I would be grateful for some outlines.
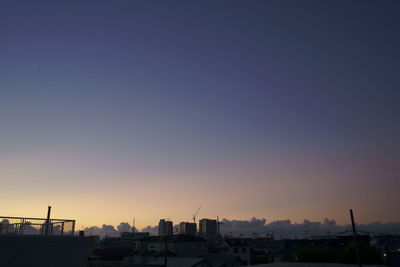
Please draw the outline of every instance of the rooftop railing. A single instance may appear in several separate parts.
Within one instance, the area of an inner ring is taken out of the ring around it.
[[[0,235],[35,236],[73,236],[75,231],[75,220],[55,219],[36,218],[14,217],[6,217],[0,216]]]

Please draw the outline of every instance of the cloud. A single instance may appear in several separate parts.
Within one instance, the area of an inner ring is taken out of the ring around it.
[[[158,233],[158,226],[150,226],[150,225],[142,229],[142,232],[149,232],[150,235],[157,235]]]
[[[102,227],[92,226],[91,227],[87,227],[84,229],[85,235],[86,236],[91,236],[96,235],[102,237],[100,238],[109,237],[116,237],[120,236],[121,233],[126,232],[132,232],[132,227],[129,223],[125,222],[121,222],[116,228],[112,225],[103,224]],[[135,231],[139,231],[136,229],[135,227]]]
[[[120,225],[117,226],[117,231],[121,233],[124,232],[130,232],[132,231],[132,227],[129,223],[125,222],[121,222]]]
[[[115,226],[103,224],[102,227],[93,226],[85,228],[84,230],[85,236],[89,236],[96,235],[102,237],[100,238],[107,237],[116,237],[120,236],[120,233],[113,227]]]

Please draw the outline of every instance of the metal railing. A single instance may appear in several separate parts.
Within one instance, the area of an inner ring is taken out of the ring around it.
[[[35,218],[13,217],[6,217],[0,216],[0,236],[3,235],[36,236],[61,236],[65,235],[69,236],[73,236],[75,231],[75,220],[55,219]]]

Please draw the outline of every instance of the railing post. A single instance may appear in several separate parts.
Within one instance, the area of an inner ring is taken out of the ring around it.
[[[64,222],[62,222],[61,225],[61,235],[64,235]]]
[[[25,218],[22,218],[19,229],[19,235],[23,235],[23,230],[25,222]]]
[[[73,220],[72,223],[71,235],[74,236],[75,226],[75,220]]]

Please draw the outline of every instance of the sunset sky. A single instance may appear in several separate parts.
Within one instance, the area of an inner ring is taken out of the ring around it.
[[[248,1],[122,1],[1,1],[0,6],[0,216],[45,217],[48,203],[53,206],[53,217],[76,219],[79,227],[136,220],[138,227],[157,224],[159,219],[168,217],[176,223],[190,219],[200,204],[199,217],[239,219],[264,216],[267,220],[288,219],[292,221],[334,219],[341,224],[349,223],[348,209],[352,207],[360,223],[399,221],[400,179],[400,1]]]

